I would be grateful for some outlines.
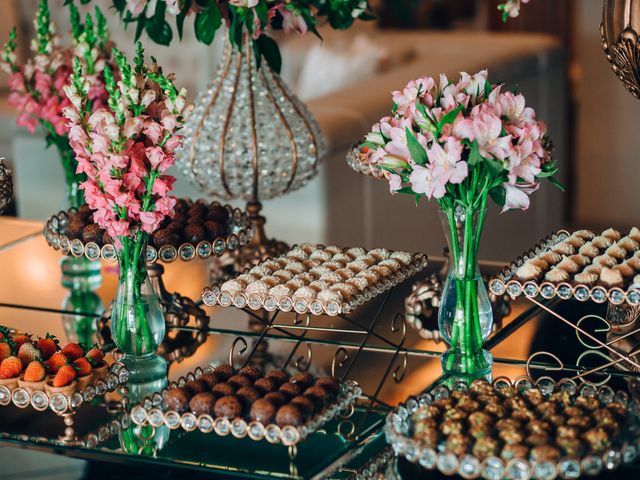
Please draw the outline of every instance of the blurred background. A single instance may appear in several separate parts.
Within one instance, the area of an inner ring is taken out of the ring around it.
[[[520,90],[548,125],[566,189],[564,194],[545,184],[534,196],[528,212],[490,213],[482,255],[495,260],[510,259],[553,230],[563,226],[626,227],[633,225],[640,211],[633,199],[640,172],[634,165],[640,145],[640,137],[633,134],[640,105],[627,93],[611,71],[600,46],[601,1],[537,0],[524,6],[520,18],[504,23],[496,9],[497,0],[375,0],[374,5],[378,21],[358,23],[345,33],[322,29],[323,42],[312,36],[281,38],[284,79],[309,106],[326,135],[331,150],[318,177],[304,189],[265,204],[268,234],[291,243],[305,241],[400,248],[438,254],[444,244],[433,205],[415,207],[410,197],[388,195],[386,185],[350,172],[344,160],[345,153],[379,117],[389,112],[391,104],[390,90],[401,89],[408,81],[419,76],[456,75],[460,71],[474,72],[488,67],[491,80]],[[6,77],[2,78],[0,97],[0,152],[15,169],[16,197],[13,215],[41,220],[52,214],[52,206],[62,206],[62,174],[54,151],[45,151],[44,141],[14,127],[14,113],[6,104]],[[169,70],[177,73],[177,84],[186,86],[193,98],[213,79],[222,49],[221,41],[210,48],[198,43],[190,30],[181,44],[164,47],[154,45],[143,36],[146,48]],[[0,4],[0,36],[4,42],[13,24],[19,26],[19,48],[27,52],[37,0],[3,0]],[[132,50],[132,36],[113,14],[109,16],[113,40],[124,50]],[[61,0],[49,0],[53,16],[63,34],[68,30],[68,13]],[[202,195],[182,177],[177,184],[178,194],[197,198]],[[110,2],[98,1],[107,9]]]

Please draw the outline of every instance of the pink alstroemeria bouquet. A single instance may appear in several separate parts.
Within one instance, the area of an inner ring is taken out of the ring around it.
[[[173,165],[175,150],[182,145],[182,137],[176,132],[182,127],[184,118],[188,111],[185,90],[177,91],[170,75],[164,75],[156,63],[145,65],[142,47],[139,43],[132,67],[122,53],[114,48],[113,52],[119,71],[119,82],[108,66],[104,69],[109,105],[92,113],[90,107],[90,82],[83,76],[80,63],[76,62],[70,85],[64,88],[72,105],[63,112],[70,122],[69,138],[78,163],[78,171],[87,175],[87,179],[82,185],[88,206],[94,210],[94,221],[114,239],[120,268],[120,279],[111,319],[112,335],[117,346],[128,354],[138,356],[152,355],[164,336],[164,317],[157,297],[150,285],[145,265],[147,240],[163,220],[174,213],[175,197],[170,195],[175,178],[165,172]]]
[[[529,0],[506,0],[497,6],[498,10],[502,12],[503,21],[506,22],[510,18],[515,18],[519,16],[521,7],[521,4],[525,4],[529,3]]]
[[[559,185],[553,177],[557,170],[550,157],[551,143],[547,137],[545,124],[537,120],[533,109],[526,107],[524,96],[504,90],[503,85],[492,85],[487,79],[487,71],[472,75],[462,73],[458,82],[451,82],[442,74],[438,80],[427,77],[412,81],[401,91],[393,92],[393,114],[374,125],[363,143],[352,152],[350,161],[357,169],[387,180],[392,193],[403,193],[415,196],[417,204],[422,197],[436,200],[439,204],[451,255],[451,267],[445,285],[439,313],[439,324],[443,337],[452,347],[443,357],[443,368],[447,371],[460,374],[486,374],[491,368],[491,355],[481,349],[483,341],[489,335],[492,323],[492,312],[486,289],[479,272],[477,254],[489,196],[505,210],[516,208],[526,209],[529,205],[529,194],[538,189],[540,180],[545,178]]]
[[[87,14],[84,25],[81,21],[77,10],[71,3],[70,7],[73,39],[73,47],[62,47],[54,25],[51,21],[46,0],[41,0],[34,22],[35,30],[35,37],[31,43],[32,57],[23,65],[18,64],[15,51],[17,47],[15,27],[11,32],[9,41],[5,46],[2,55],[2,68],[10,74],[9,81],[9,104],[18,110],[17,125],[25,128],[31,133],[35,133],[38,124],[44,128],[48,145],[55,145],[61,158],[67,185],[67,198],[70,207],[78,207],[84,204],[84,195],[77,189],[84,176],[76,173],[77,165],[69,145],[67,120],[62,112],[70,104],[64,92],[64,87],[69,84],[72,71],[72,58],[79,58],[87,72],[90,83],[89,96],[92,110],[100,108],[106,100],[106,93],[102,71],[110,61],[111,45],[105,19],[98,8],[95,12],[95,24],[92,16]]]

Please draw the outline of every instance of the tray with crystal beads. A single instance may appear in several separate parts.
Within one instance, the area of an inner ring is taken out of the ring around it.
[[[545,238],[532,249],[521,256],[490,281],[489,286],[491,292],[497,295],[507,294],[514,298],[523,295],[529,298],[541,296],[545,299],[558,298],[603,303],[608,301],[616,305],[625,304],[636,305],[640,304],[640,230],[634,227],[626,236],[611,227],[598,235],[588,230],[579,230],[573,233],[561,230]]]
[[[113,392],[128,381],[129,373],[122,363],[116,361],[106,371],[104,377],[95,378],[91,383],[80,389],[71,388],[67,391],[50,393],[44,390],[16,386],[12,388],[8,385],[0,385],[0,406],[6,406],[12,404],[20,408],[31,407],[40,413],[49,409],[59,416],[74,412],[84,404],[92,402],[95,398],[104,396],[107,392]]]
[[[248,214],[240,209],[214,202],[210,204],[200,200],[195,202],[179,198],[176,207],[176,213],[173,218],[167,218],[163,225],[150,237],[146,252],[147,263],[161,262],[170,263],[176,260],[190,261],[196,258],[204,259],[213,256],[220,256],[226,252],[233,251],[246,245],[253,236],[253,228]],[[77,257],[85,256],[92,261],[102,259],[109,263],[117,261],[117,254],[112,239],[91,220],[91,212],[86,205],[80,208],[60,212],[49,219],[44,228],[44,237],[50,246],[66,255]]]
[[[306,243],[294,247],[288,252],[278,257],[266,260],[230,281],[204,289],[202,297],[206,305],[234,306],[238,308],[248,307],[253,310],[281,311],[335,316],[349,313],[359,306],[395,286],[425,268],[428,263],[426,255],[419,253],[414,254],[380,248],[369,250],[361,248],[343,248],[336,246],[313,245]]]
[[[501,376],[490,384],[485,380],[474,380],[470,385],[460,381],[450,389],[442,385],[407,401],[388,415],[384,429],[387,440],[397,454],[427,470],[437,470],[446,475],[458,474],[464,478],[484,478],[488,480],[501,480],[505,478],[551,480],[557,478],[577,478],[583,475],[592,477],[636,461],[640,449],[640,424],[638,420],[640,405],[624,391],[615,392],[610,386],[595,387],[589,384],[578,385],[572,379],[563,379],[557,382],[549,377],[541,377],[536,381],[524,376],[512,380]],[[515,420],[517,412],[524,415],[520,421]],[[461,412],[462,420],[455,416]],[[460,423],[460,429],[453,428]],[[491,401],[497,399],[494,406]]]
[[[331,376],[312,380],[310,392],[304,392],[308,402],[313,397],[314,389],[323,388],[318,386],[322,380],[333,379],[336,390],[312,410],[301,416],[303,411],[295,407],[298,417],[296,422],[289,422],[292,417],[284,417],[285,423],[280,421],[280,410],[294,405],[301,395],[287,399],[276,407],[278,415],[272,412],[268,416],[269,420],[254,416],[253,406],[258,408],[258,414],[265,405],[256,406],[258,402],[271,402],[269,395],[284,395],[282,387],[284,383],[270,391],[264,391],[256,398],[250,399],[244,395],[251,389],[256,390],[259,382],[269,379],[273,373],[286,375],[285,383],[290,383],[294,377],[279,371],[267,372],[254,383],[255,388],[248,386],[237,388],[234,393],[227,392],[221,393],[248,369],[258,371],[252,367],[246,367],[237,372],[229,365],[221,365],[215,367],[208,365],[196,369],[131,408],[130,415],[133,423],[140,426],[149,425],[155,427],[165,425],[173,430],[180,429],[190,432],[198,430],[203,433],[214,433],[220,436],[247,437],[254,441],[265,440],[272,444],[280,444],[291,447],[303,441],[328,422],[338,417],[346,419],[353,413],[353,405],[362,394],[361,387],[354,381],[350,380],[339,382]],[[234,414],[219,415],[218,403],[223,402],[234,403],[230,398],[238,400],[243,407]],[[206,398],[198,398],[192,389],[199,386],[204,382],[208,384],[208,390],[201,390],[198,394],[211,397],[216,411],[210,409],[211,405],[202,405]],[[230,369],[232,377],[218,377],[220,369]],[[191,392],[192,398],[182,398],[174,393],[184,393],[184,391]],[[194,407],[205,410],[193,411]],[[211,387],[212,377],[216,383]],[[193,404],[199,401],[199,407]],[[247,406],[252,411],[249,415]],[[299,375],[310,375],[306,372]],[[216,387],[222,387],[219,392]]]

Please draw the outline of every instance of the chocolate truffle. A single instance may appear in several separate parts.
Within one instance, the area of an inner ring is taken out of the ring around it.
[[[82,231],[82,240],[85,242],[94,242],[99,243],[102,239],[102,233],[100,227],[96,224],[89,224],[84,227]]]
[[[88,220],[93,214],[93,210],[86,204],[84,204],[78,208],[78,214],[82,220]]]
[[[241,374],[237,374],[229,378],[227,382],[232,385],[237,386],[235,387],[239,388],[246,386],[251,386],[253,382],[250,378],[246,376]]]
[[[272,403],[277,407],[279,407],[283,405],[287,402],[287,398],[283,393],[279,392],[271,392],[266,394],[263,398],[266,400],[270,401]]]
[[[204,392],[209,391],[209,385],[203,380],[199,379],[190,381],[185,384],[184,388],[188,389],[193,395]]]
[[[277,384],[271,379],[265,378],[261,378],[254,383],[254,387],[260,391],[264,393],[272,392],[276,390]]]
[[[214,411],[216,417],[226,417],[232,419],[239,417],[242,413],[242,405],[239,399],[235,396],[229,395],[230,396],[225,396],[217,400],[215,404]]]
[[[314,382],[314,378],[310,373],[306,372],[301,372],[292,376],[289,381],[292,383],[296,383],[300,384],[300,385],[303,390],[308,388],[312,386]]]
[[[184,413],[187,409],[192,395],[187,389],[180,387],[175,387],[165,392],[164,396],[164,400],[169,410],[173,410],[179,413]]]
[[[224,225],[220,223],[210,220],[204,222],[204,226],[208,239],[211,240],[224,236],[226,229]]]
[[[273,403],[263,398],[255,401],[251,407],[249,416],[252,420],[260,422],[265,425],[273,423],[276,413],[276,407]]]
[[[326,376],[321,378],[316,381],[315,385],[323,388],[334,397],[339,393],[339,385],[336,379],[333,377]]]
[[[279,370],[275,370],[267,373],[264,378],[266,378],[270,379],[274,381],[279,385],[280,385],[288,381],[289,376],[284,372]]]
[[[207,212],[207,211],[206,207],[202,204],[198,203],[194,204],[188,209],[186,213],[188,217],[204,217]]]
[[[227,209],[222,206],[217,204],[214,204],[210,206],[208,211],[206,215],[207,220],[223,223],[226,223],[229,218],[229,213]]]
[[[113,240],[106,230],[102,234],[102,245],[104,245],[113,244]]]
[[[203,374],[200,378],[200,379],[208,384],[210,388],[212,388],[217,384],[222,382],[223,381],[222,377],[214,372],[208,372]]]
[[[223,364],[218,366],[214,369],[214,372],[222,377],[222,379],[226,381],[229,378],[234,375],[234,371],[232,367],[227,364]]]
[[[189,407],[192,412],[197,416],[206,414],[210,415],[214,415],[214,407],[218,398],[213,394],[209,392],[196,393],[189,402]]]
[[[305,417],[311,416],[315,411],[315,403],[307,397],[301,396],[295,396],[290,402],[290,404],[294,405],[299,408]]]
[[[280,387],[279,390],[281,392],[290,399],[297,396],[302,394],[303,390],[300,384],[293,383],[291,382],[287,382]]]
[[[227,383],[217,383],[211,390],[212,393],[222,396],[226,396],[233,395],[237,389],[234,385]]]
[[[166,245],[171,245],[170,238],[170,231],[166,229],[160,229],[153,233],[153,240],[154,244],[158,249]]]
[[[235,394],[241,399],[246,410],[257,400],[261,397],[261,393],[254,388],[249,386],[246,386],[239,389]]]
[[[309,398],[314,402],[316,406],[316,410],[322,409],[329,399],[329,394],[322,387],[318,386],[309,387],[304,393],[304,396]]]
[[[301,411],[297,406],[290,404],[282,406],[278,410],[276,416],[276,424],[281,427],[289,425],[294,426],[300,426],[303,422],[303,415]]]
[[[251,366],[247,366],[247,367],[242,368],[238,373],[247,377],[253,381],[254,383],[261,376],[260,371],[256,368]]]
[[[72,219],[71,218],[66,229],[68,236],[73,239],[77,239],[81,238],[83,230],[85,225],[83,221],[76,217]]]
[[[203,226],[199,224],[187,224],[184,230],[184,237],[186,241],[191,243],[195,245],[206,239],[206,233]]]

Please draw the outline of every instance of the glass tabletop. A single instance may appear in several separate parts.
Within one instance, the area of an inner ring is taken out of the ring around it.
[[[65,421],[51,412],[39,413],[30,408],[0,407],[0,444],[40,449],[103,462],[177,467],[228,476],[263,478],[348,478],[386,450],[382,428],[387,412],[394,406],[442,381],[439,356],[446,344],[426,339],[395,316],[404,310],[404,301],[416,279],[430,274],[438,265],[437,260],[429,269],[359,308],[349,318],[325,317],[300,318],[293,314],[282,314],[268,322],[234,308],[203,307],[210,320],[206,329],[193,325],[169,328],[161,352],[169,362],[168,378],[145,385],[151,392],[205,365],[245,360],[248,352],[239,354],[237,338],[242,337],[249,346],[259,341],[263,346],[251,360],[265,368],[309,367],[309,371],[357,381],[364,392],[350,418],[333,420],[293,449],[268,443],[200,433],[124,424],[124,428],[114,429],[114,422],[122,422],[124,407],[118,394],[82,406],[72,420],[73,436],[84,441],[82,446],[60,439],[65,436]],[[5,275],[0,278],[0,324],[36,334],[53,333],[66,342],[79,336],[79,323],[94,322],[103,309],[86,301],[87,311],[69,312],[69,299],[77,285],[62,276],[60,253],[49,248],[40,233],[41,225],[13,220],[0,220],[0,239],[6,242],[0,249],[0,264]],[[600,358],[578,358],[587,349],[577,338],[574,330],[538,306],[521,299],[512,303],[511,312],[486,344],[494,356],[493,377],[526,375],[528,358],[535,352],[553,352],[561,361],[565,370],[559,373],[554,359],[541,353],[529,362],[532,376],[575,375]],[[164,282],[167,289],[198,300],[207,280],[207,260],[165,265]],[[102,264],[100,280],[91,284],[98,302],[106,306],[115,294],[117,271],[116,265]],[[566,302],[552,307],[573,320],[589,314],[604,314],[604,306]],[[623,384],[620,372],[611,367],[612,381]]]

